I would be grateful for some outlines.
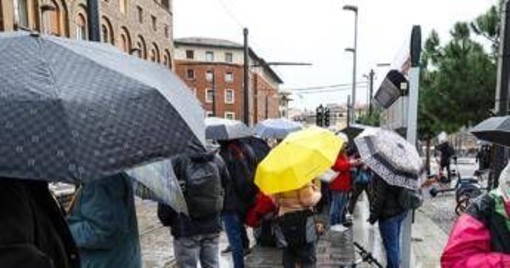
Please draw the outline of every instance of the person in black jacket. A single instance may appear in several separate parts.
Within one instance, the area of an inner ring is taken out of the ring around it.
[[[72,268],[80,266],[77,249],[63,215],[63,211],[50,193],[47,182],[4,178],[0,178],[0,267],[5,268]]]
[[[227,199],[221,198],[221,207],[211,214],[198,218],[193,216],[202,207],[210,206],[211,201],[205,193],[210,193],[213,189],[203,189],[193,193],[187,194],[188,189],[185,181],[191,178],[182,178],[190,175],[185,171],[191,168],[198,172],[194,174],[207,173],[205,169],[213,167],[215,176],[220,176],[221,185],[207,185],[214,189],[217,186],[221,187],[222,192],[227,188],[230,183],[230,176],[223,160],[214,152],[194,155],[184,155],[174,159],[173,163],[175,172],[183,190],[189,211],[189,216],[177,212],[167,205],[162,204],[158,204],[158,216],[163,225],[170,226],[172,235],[174,238],[174,254],[179,268],[196,268],[199,261],[203,268],[214,268],[219,267],[219,234],[221,230],[221,222],[220,215],[223,207]],[[200,179],[218,180],[219,179],[208,176]],[[190,161],[196,163],[202,163],[197,165],[189,166]],[[204,167],[203,171],[195,170],[201,166]],[[208,202],[201,205],[199,205],[204,202]]]
[[[370,216],[368,221],[372,224],[378,221],[381,236],[386,252],[388,268],[395,268],[399,267],[400,251],[400,236],[402,223],[407,214],[407,210],[401,207],[398,200],[399,194],[402,188],[390,185],[378,175],[374,173],[374,177],[372,178],[371,189],[372,196],[370,206]]]

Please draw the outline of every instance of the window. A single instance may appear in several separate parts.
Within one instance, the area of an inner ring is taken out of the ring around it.
[[[152,27],[154,31],[157,31],[157,18],[155,16],[151,15],[152,23]]]
[[[164,25],[164,34],[166,38],[169,38],[169,34],[170,36],[169,31],[169,26],[168,25]]]
[[[147,58],[147,49],[145,41],[143,37],[142,36],[138,36],[137,46],[138,50],[138,54],[140,58],[145,59]]]
[[[212,103],[214,99],[214,90],[212,89],[206,89],[206,93],[205,100],[206,103]]]
[[[129,54],[131,53],[131,39],[128,31],[127,28],[123,27],[121,29],[120,40],[119,44],[122,51],[123,51]]]
[[[163,58],[163,64],[169,68],[170,69],[172,69],[172,60],[171,55],[169,51],[170,50],[166,50],[162,53],[164,53]]]
[[[50,1],[45,10],[46,11],[42,12],[43,20],[44,21],[46,22],[43,27],[44,29],[44,33],[57,36],[60,36],[64,34],[62,25],[61,20],[61,9],[60,9],[58,4],[54,1]]]
[[[143,23],[143,9],[139,6],[137,6],[137,10],[138,18],[139,23]]]
[[[114,40],[113,36],[114,36],[113,30],[110,21],[105,17],[103,17],[102,20],[101,33],[102,37],[102,41],[105,43],[114,44]]]
[[[188,69],[187,72],[187,79],[195,79],[195,71],[192,69]]]
[[[206,112],[206,117],[214,117],[214,116],[213,112],[209,111]]]
[[[230,63],[234,62],[233,61],[233,54],[228,52],[226,53],[225,54],[225,62]]]
[[[206,54],[206,61],[211,62],[215,61],[214,60],[214,53],[210,51],[207,51]]]
[[[82,14],[78,14],[76,17],[76,39],[81,40],[87,40],[87,23],[84,15]]]
[[[17,0],[18,8],[17,7],[18,14],[18,25],[22,27],[28,28],[29,27],[28,18],[28,9],[27,0],[19,0],[18,2]]]
[[[125,15],[127,10],[127,6],[128,6],[127,0],[119,0],[119,8],[121,13]]]
[[[195,88],[191,88],[191,92],[195,95],[193,96],[197,96],[197,89]]]
[[[233,82],[233,73],[229,72],[225,73],[225,82],[226,82],[230,83]]]
[[[228,104],[233,104],[235,100],[234,97],[234,90],[230,89],[226,89],[225,92],[225,103]]]
[[[194,59],[194,51],[192,50],[186,50],[186,59]]]
[[[226,119],[235,120],[235,113],[231,112],[225,112],[225,117]]]
[[[157,45],[154,43],[152,43],[152,48],[151,46],[150,52],[149,59],[154,62],[159,63],[160,61],[159,53],[159,49]]]
[[[206,80],[209,81],[213,81],[214,75],[213,71],[207,71],[206,74]]]

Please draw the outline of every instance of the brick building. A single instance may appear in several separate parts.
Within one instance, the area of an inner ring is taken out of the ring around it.
[[[173,41],[172,20],[173,18],[171,0],[100,0],[101,33],[102,42],[111,44],[128,53],[137,53],[140,57],[172,67]],[[88,39],[87,27],[86,0],[0,0],[0,31],[10,31],[24,28],[58,36],[80,39]]]
[[[243,75],[244,51],[242,45],[231,41],[206,38],[184,38],[175,40],[175,71],[185,82],[201,102],[208,115],[243,120],[244,116],[243,110],[244,104]],[[280,118],[279,103],[279,85],[283,82],[266,62],[249,49],[250,81],[250,122],[254,124],[267,118]]]

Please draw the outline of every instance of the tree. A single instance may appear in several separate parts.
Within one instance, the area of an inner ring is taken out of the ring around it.
[[[422,60],[422,67],[419,112],[419,129],[420,139],[425,140],[427,144],[427,158],[430,153],[428,149],[433,138],[441,131],[454,132],[464,126],[469,126],[490,116],[490,110],[494,105],[496,81],[496,66],[494,56],[484,50],[483,46],[472,39],[471,33],[485,32],[490,33],[490,28],[484,19],[478,19],[472,24],[462,22],[456,23],[450,32],[451,40],[442,46],[437,32],[433,31],[425,42]],[[477,32],[472,28],[476,26]]]

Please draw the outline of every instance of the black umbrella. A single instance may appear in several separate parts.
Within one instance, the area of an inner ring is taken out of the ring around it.
[[[127,168],[150,162],[184,152],[192,148],[203,151],[204,135],[203,111],[199,103],[179,79],[162,66],[141,60],[121,52],[108,45],[18,32],[0,34],[0,177],[71,181],[76,180],[84,181],[96,179],[122,171]]]
[[[221,141],[232,140],[252,136],[252,131],[242,122],[237,120],[233,120],[215,117],[210,117],[205,119],[206,131],[206,139],[217,140]]]
[[[502,117],[492,117],[485,120],[480,123],[469,131],[479,139],[485,141],[499,144],[505,146],[510,146],[510,116],[504,116]]]

